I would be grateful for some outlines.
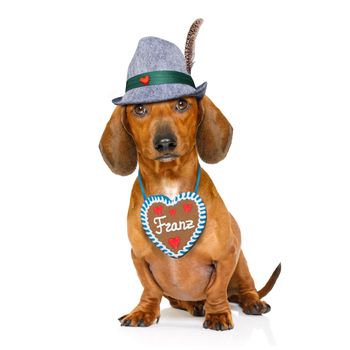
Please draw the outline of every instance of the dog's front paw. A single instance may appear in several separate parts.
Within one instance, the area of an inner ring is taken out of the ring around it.
[[[203,327],[206,328],[219,331],[228,330],[232,329],[233,327],[233,323],[232,318],[231,311],[226,311],[228,312],[220,313],[212,313],[206,314],[204,324],[203,322]]]
[[[242,304],[241,306],[244,313],[250,315],[260,315],[269,312],[271,309],[270,305],[265,302],[266,301],[256,300],[252,300],[254,301],[247,302]]]
[[[120,323],[121,321],[121,326],[142,327],[147,327],[151,325],[155,322],[158,323],[159,321],[160,315],[152,311],[134,311],[129,314],[123,316],[119,318]]]

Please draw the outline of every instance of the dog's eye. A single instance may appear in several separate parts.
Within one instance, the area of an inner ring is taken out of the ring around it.
[[[179,112],[183,112],[187,110],[188,108],[188,104],[186,100],[182,98],[177,101],[176,108]]]
[[[147,114],[147,110],[145,106],[141,104],[134,106],[134,113],[138,116],[143,116]]]

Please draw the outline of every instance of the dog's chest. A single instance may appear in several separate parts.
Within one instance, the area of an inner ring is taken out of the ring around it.
[[[205,293],[208,285],[213,275],[214,269],[212,265],[202,262],[197,261],[188,257],[181,259],[175,259],[167,258],[152,262],[150,265],[151,272],[158,284],[164,292],[164,294],[179,300],[200,300],[205,299]]]
[[[161,182],[160,184],[162,189],[160,193],[170,198],[171,199],[175,197],[180,191],[180,187],[178,183],[176,182],[172,182],[161,180]]]

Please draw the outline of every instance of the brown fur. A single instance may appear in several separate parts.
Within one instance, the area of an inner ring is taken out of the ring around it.
[[[204,232],[192,250],[180,259],[172,259],[161,252],[148,238],[141,227],[140,210],[143,200],[139,184],[136,179],[132,190],[128,215],[128,234],[132,249],[132,258],[144,290],[139,303],[133,311],[121,318],[122,325],[139,326],[148,326],[159,319],[161,297],[166,296],[173,307],[186,310],[193,315],[200,316],[205,315],[204,327],[219,330],[231,329],[233,324],[228,301],[238,302],[247,314],[259,314],[268,312],[271,307],[259,298],[267,294],[278,277],[279,271],[275,271],[260,296],[256,289],[241,248],[241,237],[238,225],[226,208],[212,181],[203,169],[199,189],[199,194],[206,205],[207,213],[207,222]],[[101,139],[100,148],[106,162],[115,173],[125,175],[133,171],[136,165],[136,154],[145,189],[147,195],[162,193],[169,196],[194,189],[199,162],[197,153],[205,162],[215,163],[223,159],[229,150],[232,136],[232,127],[217,107],[205,96],[200,102],[193,98],[186,98],[191,107],[185,112],[179,113],[175,107],[177,100],[147,104],[148,114],[141,118],[135,115],[132,105],[126,106],[118,106],[112,116]],[[153,143],[155,135],[163,130],[170,130],[176,135],[177,145],[174,151],[179,157],[169,162],[161,162],[155,159],[159,154]]]
[[[135,170],[137,163],[137,158],[135,145],[131,135],[127,133],[126,129],[124,125],[125,112],[124,108],[119,108],[117,107],[113,113],[104,131],[99,147],[102,155],[106,163],[115,174],[122,175],[129,175]]]

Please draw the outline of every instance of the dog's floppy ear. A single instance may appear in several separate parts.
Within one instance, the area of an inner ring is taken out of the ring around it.
[[[216,163],[224,159],[230,147],[232,139],[233,129],[229,122],[222,113],[206,95],[200,102],[200,113],[202,113],[202,117],[197,132],[197,149],[201,159],[207,163]]]
[[[99,146],[103,158],[111,170],[115,173],[123,176],[131,174],[135,170],[137,163],[137,156],[136,147],[132,137],[126,130],[124,125],[125,115],[125,106],[117,106],[105,128]]]

